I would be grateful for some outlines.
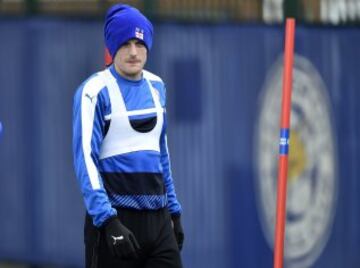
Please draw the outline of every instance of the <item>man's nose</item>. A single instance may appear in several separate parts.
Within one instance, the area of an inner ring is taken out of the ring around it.
[[[131,43],[130,46],[130,55],[132,56],[136,56],[137,52],[136,45],[133,43]]]

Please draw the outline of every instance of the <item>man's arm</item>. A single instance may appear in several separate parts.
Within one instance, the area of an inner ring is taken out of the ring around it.
[[[176,195],[175,188],[172,176],[170,159],[167,142],[166,128],[167,126],[166,118],[166,114],[164,112],[164,124],[162,132],[160,139],[160,144],[161,162],[163,170],[163,173],[164,181],[166,189],[168,201],[168,209],[171,214],[181,214],[181,206],[178,201]]]
[[[110,218],[117,214],[116,210],[111,206],[106,192],[104,188],[102,178],[98,171],[98,159],[100,147],[103,137],[103,131],[104,121],[102,108],[98,100],[100,91],[102,86],[95,78],[91,78],[81,86],[77,91],[74,98],[73,113],[73,153],[75,170],[81,189],[88,213],[92,216],[94,225],[99,227]]]
[[[178,201],[176,197],[175,189],[171,173],[171,169],[170,160],[167,143],[166,128],[166,123],[165,112],[164,115],[164,127],[162,133],[160,142],[161,158],[161,162],[163,169],[163,174],[167,193],[168,201],[168,209],[171,215],[175,237],[180,251],[182,250],[184,239],[184,233],[181,222],[181,206]]]

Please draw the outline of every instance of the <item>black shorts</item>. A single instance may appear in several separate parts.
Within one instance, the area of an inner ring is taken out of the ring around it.
[[[86,215],[84,230],[86,268],[152,268],[182,268],[181,258],[171,223],[171,218],[166,208],[154,211],[148,210],[141,211],[130,209],[118,209],[118,216],[120,220],[126,227],[132,231],[140,245],[139,259],[133,260],[124,260],[113,257],[107,246],[103,230],[95,227],[90,216]]]

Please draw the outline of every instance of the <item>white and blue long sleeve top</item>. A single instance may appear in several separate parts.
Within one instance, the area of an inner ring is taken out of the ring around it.
[[[166,97],[166,88],[161,78],[147,71],[143,71],[142,79],[138,81],[130,81],[120,76],[112,65],[105,70],[95,74],[85,81],[77,90],[74,98],[73,117],[73,144],[74,166],[84,199],[87,212],[92,216],[94,225],[99,227],[108,219],[117,214],[117,207],[145,210],[152,210],[167,207],[171,214],[181,214],[181,206],[177,200],[172,176],[166,134],[166,115],[165,111]]]

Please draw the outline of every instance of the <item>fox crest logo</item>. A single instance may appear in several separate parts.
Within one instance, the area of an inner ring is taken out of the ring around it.
[[[286,218],[285,261],[287,267],[296,268],[310,267],[317,259],[326,245],[332,226],[336,207],[337,193],[337,176],[336,146],[331,118],[331,112],[326,88],[318,72],[310,62],[303,57],[296,55],[294,59],[294,64],[289,157],[287,207]],[[280,114],[283,65],[283,58],[281,57],[274,66],[269,73],[263,89],[256,129],[255,148],[256,193],[259,216],[265,236],[270,246],[273,247],[274,239],[277,183],[279,122]]]

